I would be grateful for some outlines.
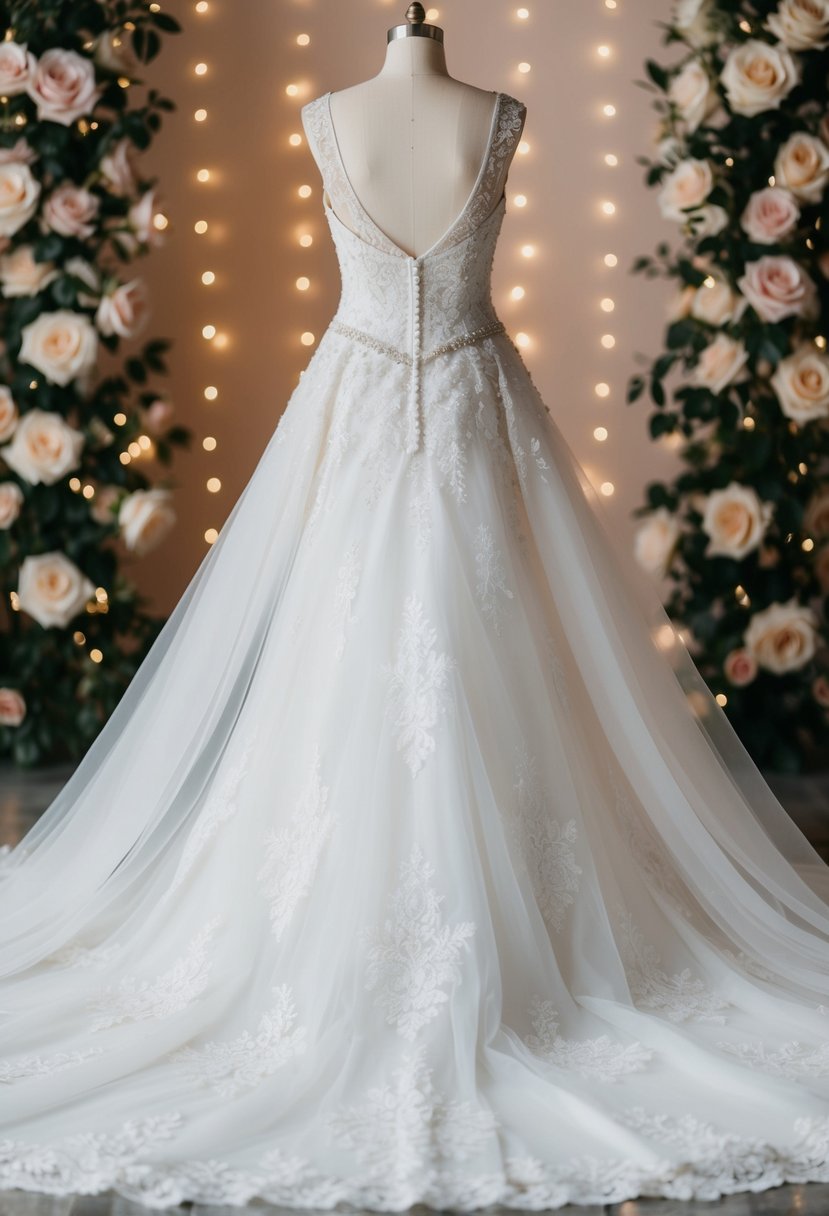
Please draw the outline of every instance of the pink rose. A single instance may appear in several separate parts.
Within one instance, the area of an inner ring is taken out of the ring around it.
[[[724,663],[724,673],[731,684],[737,687],[746,686],[755,679],[758,669],[756,661],[752,655],[745,649],[737,649],[729,653]]]
[[[156,190],[152,189],[144,193],[141,199],[130,208],[127,218],[135,238],[140,245],[155,246],[161,245],[164,239],[162,231],[155,226],[154,219],[160,208],[159,198]]]
[[[122,494],[116,486],[105,486],[98,489],[91,503],[90,513],[95,520],[102,525],[113,524],[116,518],[116,509]]]
[[[825,708],[829,708],[829,680],[825,675],[820,675],[813,681],[812,688],[814,697],[818,704]]]
[[[776,322],[790,316],[817,317],[818,299],[816,285],[797,262],[787,256],[766,255],[758,260],[747,264],[744,276],[739,280],[738,285],[761,319],[768,322]]]
[[[20,137],[12,148],[0,148],[0,164],[21,163],[29,165],[33,163],[37,158],[37,154],[30,146],[25,138]]]
[[[119,196],[126,196],[133,193],[136,185],[134,172],[131,160],[131,145],[129,140],[121,138],[104,156],[100,163],[100,171],[107,186],[112,193]]]
[[[152,434],[158,435],[166,426],[172,417],[173,411],[172,405],[167,400],[157,399],[148,406],[144,413],[145,428]]]
[[[100,90],[96,85],[95,70],[90,60],[71,50],[53,48],[44,52],[39,61],[29,52],[30,79],[26,90],[37,105],[38,118],[69,126],[77,119],[91,113],[98,101]]]
[[[149,320],[149,299],[146,286],[142,280],[135,279],[127,283],[120,285],[102,297],[96,313],[96,323],[100,332],[105,335],[116,335],[126,338],[131,338],[139,334]]]
[[[741,218],[741,225],[748,235],[754,242],[762,244],[776,244],[789,235],[796,227],[800,217],[800,210],[794,197],[790,192],[779,187],[768,187],[753,194]]]
[[[46,200],[43,209],[43,223],[45,227],[61,235],[69,237],[87,238],[93,235],[100,204],[99,199],[90,192],[69,182],[65,182],[54,190]]]
[[[0,530],[8,530],[19,516],[24,499],[22,490],[14,481],[0,482]]]
[[[3,41],[0,45],[0,95],[11,96],[27,91],[30,68],[26,45],[10,41]]]
[[[17,690],[4,687],[0,689],[0,725],[10,727],[19,727],[26,716],[26,704],[24,698]]]

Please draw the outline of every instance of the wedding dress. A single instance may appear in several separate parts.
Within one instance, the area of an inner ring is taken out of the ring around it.
[[[390,240],[363,209],[340,160],[328,93],[303,107],[304,126],[325,183],[324,205],[341,267],[342,299],[244,493],[110,722],[53,805],[11,854],[0,885],[0,1186],[56,1193],[114,1191],[153,1206],[262,1200],[299,1208],[551,1208],[653,1195],[698,1199],[829,1177],[829,873],[772,795],[705,686],[652,590],[620,554],[609,523],[492,307],[489,275],[505,209],[503,188],[524,117],[521,102],[498,92],[479,178],[458,218],[428,252],[414,258]]]

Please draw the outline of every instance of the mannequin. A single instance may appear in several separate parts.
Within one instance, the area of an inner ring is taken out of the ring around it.
[[[423,5],[411,4],[404,25],[389,29],[386,57],[380,72],[369,80],[331,95],[331,111],[342,159],[359,198],[374,221],[397,245],[415,258],[432,246],[443,234],[462,209],[478,177],[492,122],[496,94],[459,81],[448,75],[442,29],[425,23]]]

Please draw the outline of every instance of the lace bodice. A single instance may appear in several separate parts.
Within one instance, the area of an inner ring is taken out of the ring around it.
[[[339,261],[342,291],[332,327],[410,367],[411,407],[408,450],[416,448],[419,428],[417,413],[421,364],[439,355],[503,330],[491,300],[491,267],[505,207],[504,187],[527,112],[523,103],[504,93],[496,93],[489,136],[479,174],[465,205],[441,238],[427,252],[415,257],[403,250],[376,224],[361,203],[345,170],[332,119],[329,92],[303,106],[302,118],[309,144],[323,179],[325,209]]]

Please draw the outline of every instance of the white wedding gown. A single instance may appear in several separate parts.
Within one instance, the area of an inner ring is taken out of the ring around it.
[[[536,1209],[658,1195],[697,1199],[829,1177],[829,873],[774,798],[700,678],[644,576],[632,574],[586,481],[492,309],[489,272],[504,213],[504,183],[522,124],[522,104],[499,92],[479,180],[457,220],[427,254],[410,258],[364,212],[339,158],[327,94],[304,106],[303,121],[327,188],[326,209],[342,271],[342,299],[244,493],[112,719],[60,796],[11,855],[0,884],[0,1186],[55,1193],[115,1191],[160,1208],[185,1200],[240,1205],[256,1197],[296,1208],[510,1207]]]

